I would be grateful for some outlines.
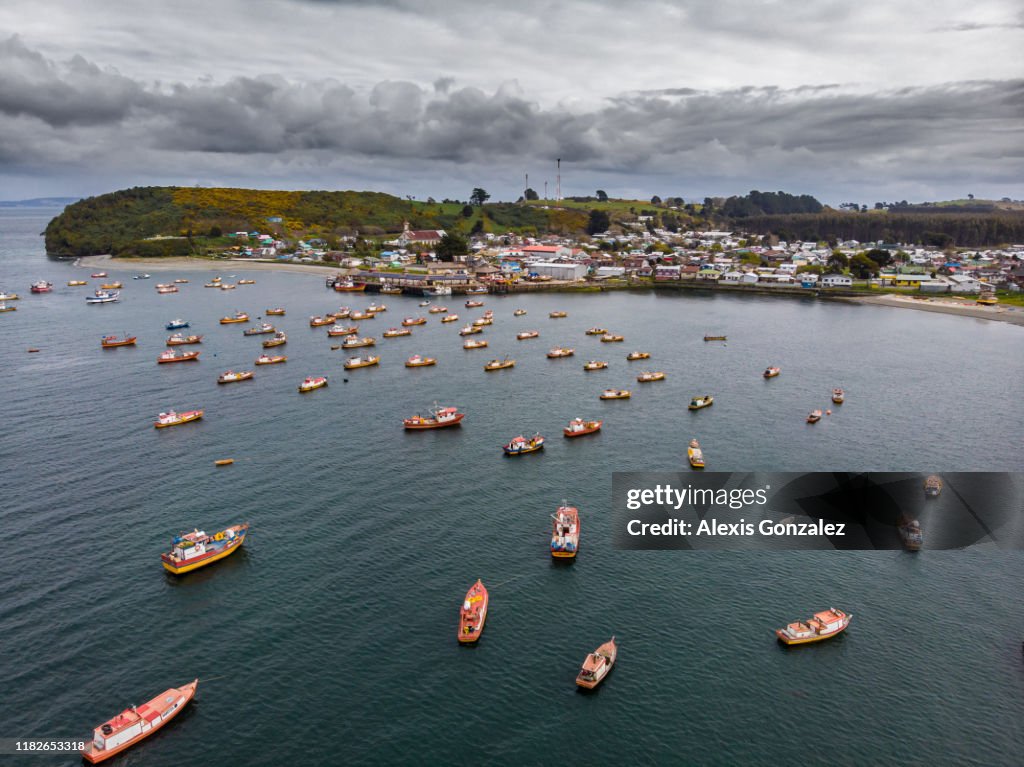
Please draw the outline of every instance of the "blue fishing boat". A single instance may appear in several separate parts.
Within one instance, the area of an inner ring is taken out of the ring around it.
[[[166,324],[166,330],[171,330],[190,327],[190,322],[180,319],[175,319]]]

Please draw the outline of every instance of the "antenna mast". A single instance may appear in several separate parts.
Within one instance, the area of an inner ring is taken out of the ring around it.
[[[556,200],[561,201],[560,174],[560,158],[558,158],[556,168],[557,173],[556,178]]]

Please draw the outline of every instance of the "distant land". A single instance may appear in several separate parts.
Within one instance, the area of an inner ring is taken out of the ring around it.
[[[741,196],[706,198],[703,203],[685,203],[682,199],[616,200],[599,191],[595,197],[573,197],[559,201],[534,199],[489,203],[477,188],[470,202],[455,200],[412,200],[376,192],[338,191],[287,191],[190,187],[137,187],[74,201],[70,197],[68,206],[46,226],[46,253],[59,258],[106,254],[117,256],[179,256],[202,252],[228,232],[262,231],[287,240],[320,238],[330,242],[350,236],[370,242],[395,238],[407,223],[413,230],[442,230],[467,237],[480,234],[611,238],[620,232],[641,229],[674,233],[690,230],[725,229],[792,240],[834,243],[843,241],[907,243],[947,247],[983,247],[1024,242],[1024,209],[1013,201],[965,200],[923,203],[893,202],[859,207],[851,203],[832,209],[808,195],[753,191]]]
[[[82,198],[76,197],[45,197],[20,200],[0,200],[0,208],[24,208],[47,207],[64,207],[77,201]]]

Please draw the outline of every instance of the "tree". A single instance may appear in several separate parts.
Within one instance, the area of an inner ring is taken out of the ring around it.
[[[865,254],[861,253],[855,255],[850,261],[850,269],[852,274],[859,279],[867,279],[873,276],[877,276],[880,270],[879,264]]]
[[[222,236],[222,229],[218,226],[214,225],[209,228],[208,237],[213,238],[218,238]]]
[[[603,190],[596,190],[596,196],[599,202],[607,202],[608,198],[607,193]]]
[[[589,218],[587,225],[586,230],[589,235],[593,235],[607,231],[610,225],[610,218],[608,212],[594,209],[590,211]]]
[[[527,188],[524,193],[525,200],[538,200],[539,196],[535,190],[531,188]]]
[[[889,251],[876,248],[867,251],[864,255],[876,263],[879,267],[883,267],[887,265],[892,261],[892,257]]]
[[[827,262],[827,266],[830,271],[842,273],[849,265],[849,260],[846,255],[838,251],[834,251]]]
[[[435,254],[438,259],[444,261],[450,261],[456,256],[468,254],[468,246],[466,240],[456,234],[445,233],[435,250]]]
[[[474,224],[471,230],[470,234],[473,235],[483,233],[484,229],[484,224],[482,219],[477,219]]]
[[[654,205],[659,205],[662,203],[662,199],[659,196],[655,195],[651,197],[651,204]]]
[[[463,217],[468,218],[472,216],[474,212],[472,205],[465,205],[462,209],[461,214]]]
[[[469,199],[470,204],[477,206],[481,206],[491,197],[483,188],[474,188]]]

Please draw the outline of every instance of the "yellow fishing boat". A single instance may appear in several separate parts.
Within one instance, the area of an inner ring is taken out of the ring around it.
[[[380,360],[380,356],[371,356],[367,357],[354,357],[347,360],[344,364],[344,369],[355,369],[365,367],[378,365]]]
[[[514,367],[515,361],[507,357],[502,360],[495,359],[489,362],[484,366],[484,370],[488,372],[498,370]]]

